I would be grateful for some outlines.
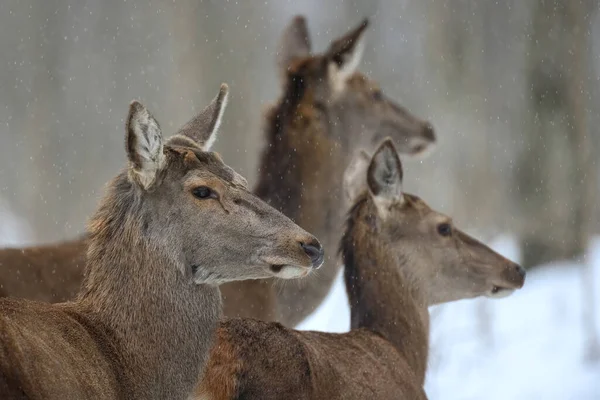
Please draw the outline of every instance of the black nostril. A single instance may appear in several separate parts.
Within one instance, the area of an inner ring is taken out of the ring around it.
[[[322,265],[324,258],[324,251],[321,245],[317,242],[314,242],[310,244],[301,243],[302,248],[311,260],[313,268],[318,268]]]
[[[516,265],[516,267],[517,271],[522,278],[525,278],[526,274],[526,270],[522,267],[520,265]]]
[[[431,142],[435,142],[436,138],[435,133],[435,131],[433,127],[430,123],[426,123],[422,133],[423,137],[430,141]]]

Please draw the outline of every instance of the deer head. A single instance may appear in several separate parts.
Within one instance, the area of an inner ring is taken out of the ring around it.
[[[505,297],[524,285],[525,272],[523,268],[500,255],[454,226],[451,218],[432,209],[419,197],[404,192],[402,188],[403,171],[399,157],[391,139],[386,139],[371,157],[363,151],[350,164],[344,178],[346,194],[364,207],[359,218],[364,227],[374,232],[378,240],[400,259],[410,266],[410,276],[422,283],[428,305],[481,296]]]
[[[182,269],[182,273],[197,283],[217,284],[233,280],[275,277],[294,278],[308,274],[312,269],[320,266],[323,260],[323,250],[317,239],[296,225],[292,221],[248,191],[246,180],[226,165],[218,154],[209,150],[215,140],[227,99],[227,86],[223,85],[219,93],[211,104],[170,139],[165,142],[158,122],[143,105],[135,101],[131,104],[126,126],[126,147],[129,163],[127,183],[122,184],[123,190],[132,191],[144,215],[149,216],[142,224],[145,236],[151,237],[164,248]]]
[[[384,137],[391,137],[397,145],[400,153],[413,154],[421,153],[435,143],[435,134],[431,124],[414,116],[408,111],[385,96],[378,84],[357,71],[364,47],[364,36],[368,23],[366,19],[357,27],[337,40],[333,41],[325,53],[312,55],[310,51],[310,42],[305,19],[298,15],[285,30],[278,50],[278,65],[284,85],[301,86],[305,96],[310,96],[319,109],[328,115],[329,120],[336,128],[337,139],[353,148],[361,147],[374,148]]]

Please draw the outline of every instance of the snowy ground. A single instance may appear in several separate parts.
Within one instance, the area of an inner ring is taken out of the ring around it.
[[[535,269],[528,275],[525,287],[508,298],[497,300],[478,299],[458,302],[432,308],[431,349],[426,387],[430,399],[449,400],[494,399],[527,400],[537,399],[552,400],[577,400],[600,399],[600,360],[587,361],[589,328],[584,329],[585,312],[582,287],[584,268],[580,265],[552,264]],[[340,275],[324,304],[298,328],[342,332],[347,331],[349,324],[349,312],[343,283]],[[587,276],[596,284],[596,333],[600,331],[600,239],[596,239],[587,260],[593,268],[593,277]],[[510,239],[495,242],[495,249],[512,259],[518,258]]]

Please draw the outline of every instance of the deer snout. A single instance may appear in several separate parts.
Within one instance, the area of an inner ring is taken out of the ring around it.
[[[504,268],[502,282],[498,282],[501,288],[505,288],[513,290],[522,288],[524,284],[525,278],[526,273],[524,268],[517,264],[511,261],[507,260]]]
[[[506,264],[504,266],[502,274],[492,281],[493,287],[486,295],[487,297],[496,298],[502,298],[508,296],[518,289],[521,289],[524,285],[526,273],[525,269],[516,263],[506,260]]]
[[[432,124],[428,122],[427,122],[424,127],[422,132],[422,136],[426,139],[431,142],[435,142],[436,141],[436,137],[434,128]]]
[[[523,286],[525,280],[526,274],[526,270],[521,266],[515,263],[510,263],[512,264],[509,268],[513,269],[516,276],[516,282],[520,284],[519,288]]]
[[[324,250],[319,242],[315,239],[309,243],[300,242],[300,245],[311,261],[313,268],[317,269],[321,267],[323,263],[324,259]]]
[[[409,140],[409,152],[414,156],[426,157],[432,150],[435,147],[436,139],[435,131],[432,124],[427,122],[422,125],[422,128],[419,134],[411,137]]]

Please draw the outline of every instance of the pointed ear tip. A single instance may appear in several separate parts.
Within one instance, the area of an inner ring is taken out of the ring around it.
[[[137,111],[141,110],[145,108],[137,99],[135,99],[131,101],[129,107],[130,111]]]
[[[379,151],[386,149],[391,151],[396,152],[395,146],[392,139],[388,137],[383,140],[379,147]]]
[[[293,17],[291,24],[295,26],[301,25],[299,26],[305,26],[306,24],[306,18],[304,15],[298,14]]]
[[[366,29],[369,25],[369,17],[365,17],[362,21],[360,25],[360,27],[362,30]]]
[[[221,83],[218,96],[221,101],[222,102],[228,101],[227,100],[229,93],[229,85],[225,83]]]

